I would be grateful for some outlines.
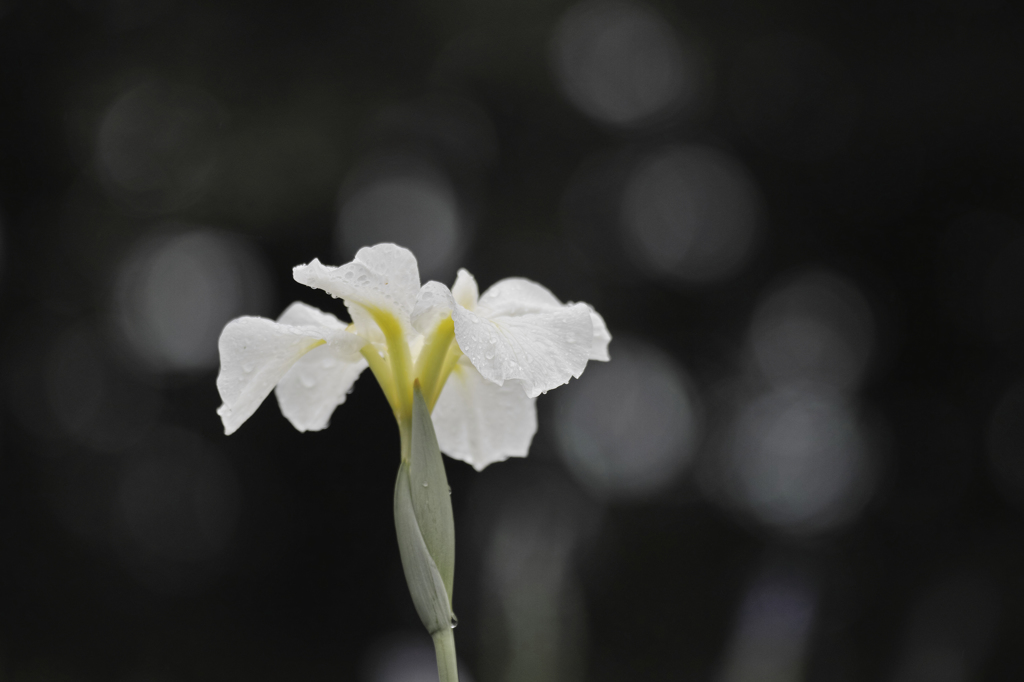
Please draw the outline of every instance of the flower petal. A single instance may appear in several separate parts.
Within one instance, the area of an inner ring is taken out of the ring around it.
[[[469,310],[473,310],[476,306],[479,299],[479,290],[476,280],[473,275],[463,268],[458,269],[457,277],[451,291],[456,302]]]
[[[298,301],[293,303],[279,316],[278,323],[299,327],[309,327],[320,330],[327,343],[312,349],[298,360],[277,384],[275,394],[282,413],[299,432],[322,430],[329,424],[330,417],[336,407],[343,404],[353,384],[368,364],[359,352],[364,342],[362,338],[346,331],[348,325],[331,314]]]
[[[218,410],[227,434],[233,433],[249,418],[296,361],[312,349],[324,342],[325,332],[308,326],[297,327],[258,317],[241,317],[227,323],[219,339],[220,370],[216,383],[223,403]]]
[[[609,361],[610,357],[607,348],[612,338],[606,324],[601,315],[588,304],[584,304],[590,309],[591,319],[593,327],[593,342],[588,356],[590,360]]]
[[[285,309],[277,319],[277,323],[300,327],[311,327],[324,330],[338,331],[344,329],[348,326],[334,315],[299,301],[295,301]]]
[[[542,312],[564,307],[562,302],[544,286],[524,278],[506,278],[492,285],[479,299],[477,306],[477,312],[487,317],[498,315],[514,315],[535,312]]]
[[[303,284],[326,291],[336,297],[344,299],[357,326],[368,329],[374,326],[368,318],[365,309],[376,309],[394,316],[405,329],[411,331],[410,317],[420,288],[419,272],[415,256],[408,250],[394,244],[386,243],[360,249],[352,262],[338,267],[325,266],[316,259],[305,265],[296,266],[293,270],[294,279]]]
[[[456,337],[460,348],[485,378],[498,384],[510,379],[520,380],[530,398],[563,384],[573,377],[579,377],[585,367],[593,346],[594,330],[590,307],[585,304],[562,304],[549,290],[534,282],[519,278],[510,278],[497,283],[481,296],[474,312],[458,305],[453,312]]]
[[[418,294],[411,318],[412,326],[422,334],[429,334],[440,321],[450,315],[455,304],[452,294],[445,285],[435,281],[431,281],[423,285]]]
[[[537,428],[535,399],[527,396],[521,385],[513,380],[500,386],[484,379],[467,359],[463,358],[457,364],[445,385],[435,406],[432,417],[440,448],[448,456],[469,463],[479,471],[492,463],[512,457],[525,457]]]
[[[588,308],[582,303],[549,312],[511,316],[496,316],[488,320],[458,306],[453,313],[456,337],[460,348],[485,378],[498,384],[511,379],[519,380],[527,394],[532,397],[568,382],[571,377],[579,377],[586,365],[592,343],[592,323]]]
[[[275,394],[282,413],[299,432],[322,430],[327,427],[331,416],[336,407],[344,403],[353,385],[367,365],[366,360],[356,352],[347,352],[337,344],[327,344],[313,349],[300,358],[277,384]]]

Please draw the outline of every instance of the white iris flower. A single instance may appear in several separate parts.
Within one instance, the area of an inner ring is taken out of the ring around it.
[[[291,304],[276,321],[258,317],[240,317],[227,324],[219,340],[221,369],[216,383],[224,404],[218,410],[228,435],[238,429],[274,389],[283,415],[301,432],[325,429],[336,406],[343,404],[355,380],[367,366],[374,373],[394,412],[401,434],[403,459],[407,459],[415,380],[432,415],[440,450],[479,469],[512,456],[525,456],[537,427],[535,397],[580,376],[589,360],[608,361],[607,347],[611,337],[601,316],[585,303],[564,304],[542,285],[519,277],[502,280],[480,295],[474,276],[461,269],[452,290],[435,281],[421,286],[416,259],[411,252],[392,243],[360,249],[353,261],[337,268],[315,261],[294,268],[295,280],[344,300],[353,321],[348,323],[299,301]]]

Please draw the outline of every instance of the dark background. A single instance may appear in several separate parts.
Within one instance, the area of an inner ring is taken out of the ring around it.
[[[215,338],[225,321],[243,313],[273,316],[297,298],[343,315],[339,303],[290,280],[290,267],[315,258],[341,264],[360,245],[396,239],[417,251],[424,277],[452,283],[457,266],[469,267],[483,287],[514,274],[542,281],[564,300],[588,300],[607,319],[613,360],[538,401],[540,427],[529,456],[482,471],[448,460],[459,543],[456,638],[469,680],[1012,680],[1024,676],[1024,387],[1024,16],[1008,2],[689,2],[572,6],[558,0],[308,3],[172,0],[0,0],[0,293],[3,395],[0,426],[0,678],[14,680],[357,679],[384,682],[430,679],[431,653],[403,584],[390,510],[398,442],[385,400],[367,374],[324,432],[297,434],[270,400],[236,435],[223,437],[217,414]]]

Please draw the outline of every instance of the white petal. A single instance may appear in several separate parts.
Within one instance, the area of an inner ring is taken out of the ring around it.
[[[563,303],[545,287],[526,278],[506,278],[492,285],[479,299],[476,311],[487,317],[498,315],[512,315],[546,311],[563,307]]]
[[[221,366],[216,385],[224,404],[218,409],[227,435],[233,433],[250,417],[292,365],[324,339],[324,333],[311,327],[299,327],[281,324],[268,319],[256,317],[242,317],[231,321],[225,327],[219,339],[219,347]]]
[[[411,330],[410,318],[420,287],[419,274],[416,259],[408,249],[392,244],[380,244],[360,249],[352,262],[338,267],[325,266],[316,259],[305,265],[296,266],[293,270],[295,280],[308,286],[322,289],[336,297],[344,299],[358,327],[370,327],[363,308],[375,308],[389,313],[396,317],[407,331]]]
[[[586,365],[592,344],[593,331],[589,308],[582,303],[541,312],[513,315],[499,315],[486,319],[459,306],[453,311],[456,338],[460,348],[485,378],[498,384],[513,379],[520,381],[528,395],[532,397],[568,382],[571,377],[579,377]]]
[[[450,315],[455,304],[452,294],[445,285],[435,281],[429,281],[420,290],[411,317],[412,326],[418,331],[424,334],[428,334],[432,331],[439,321]]]
[[[528,397],[519,384],[513,381],[500,386],[485,380],[464,357],[456,366],[441,393],[433,412],[433,422],[441,451],[451,457],[469,463],[479,471],[492,463],[512,457],[525,457],[537,428],[535,399]]]
[[[348,326],[334,315],[299,301],[294,301],[278,318],[276,322],[293,326],[307,326],[332,331],[343,330]]]
[[[564,305],[545,287],[524,278],[507,278],[489,288],[480,298],[474,311],[458,305],[453,312],[456,336],[460,348],[485,378],[498,384],[510,379],[521,381],[528,395],[532,397],[565,383],[572,377],[578,377],[585,367],[593,344],[593,321],[587,304]]]
[[[473,310],[476,306],[479,299],[479,291],[477,283],[474,277],[465,268],[460,268],[458,272],[456,280],[451,291],[456,302],[469,310]]]
[[[278,323],[299,327],[306,327],[316,329],[340,357],[348,357],[351,362],[358,361],[360,350],[367,340],[355,333],[347,331],[350,326],[330,313],[325,312],[301,302],[295,301],[278,318]]]
[[[608,351],[608,346],[612,338],[606,324],[601,315],[594,310],[589,304],[585,304],[590,309],[591,319],[593,327],[593,340],[589,355],[589,360],[609,361],[610,357]]]
[[[367,365],[366,360],[357,353],[346,352],[336,343],[316,347],[300,358],[277,384],[275,394],[282,413],[299,432],[322,430],[327,427],[334,409],[344,403],[353,384]]]

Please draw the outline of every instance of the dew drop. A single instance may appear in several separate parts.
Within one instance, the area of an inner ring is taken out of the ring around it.
[[[457,616],[453,613],[451,619],[451,628],[454,629],[456,628],[458,624],[458,620]]]
[[[311,376],[303,375],[299,378],[301,383],[305,388],[313,388],[316,384],[316,378]]]
[[[450,496],[452,492],[452,490],[450,486],[449,485],[448,488],[448,492]]]
[[[425,488],[426,488],[430,485],[426,482],[425,482],[421,485]]]
[[[254,364],[250,363],[245,363],[243,367],[244,372],[248,373],[252,372],[254,368]]]

